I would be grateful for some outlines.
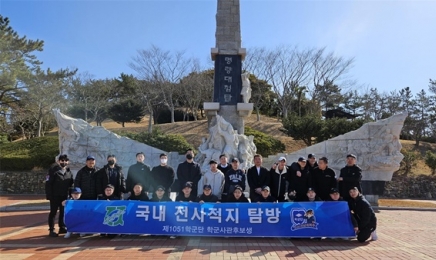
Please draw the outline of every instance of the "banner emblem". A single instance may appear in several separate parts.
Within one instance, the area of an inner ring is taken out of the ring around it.
[[[105,215],[103,224],[106,225],[113,227],[118,226],[124,226],[124,222],[123,217],[126,211],[126,206],[107,206],[106,209],[106,215]]]
[[[291,230],[294,231],[299,229],[308,228],[317,229],[318,224],[316,221],[315,213],[314,210],[310,209],[306,210],[302,208],[291,209],[291,219],[292,225]]]

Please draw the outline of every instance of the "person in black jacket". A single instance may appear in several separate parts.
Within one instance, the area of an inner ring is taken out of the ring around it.
[[[376,233],[377,219],[373,210],[370,204],[360,193],[358,187],[354,187],[349,190],[350,197],[348,201],[349,206],[352,213],[357,222],[357,227],[354,228],[357,234],[357,238],[359,242],[365,242],[368,238],[372,237],[374,241],[378,238]]]
[[[253,162],[254,160],[254,166],[248,169],[247,174],[247,178],[248,184],[250,188],[250,200],[252,201],[256,201],[259,196],[261,196],[262,187],[270,185],[270,174],[269,170],[264,167],[262,167],[262,157],[259,153],[254,156]]]
[[[350,197],[349,190],[354,187],[358,187],[359,193],[362,193],[361,183],[362,175],[362,171],[360,167],[356,165],[356,161],[357,157],[353,154],[348,154],[346,158],[347,160],[347,165],[340,170],[340,176],[338,179],[338,185],[340,193],[344,200],[348,201]]]
[[[126,193],[126,187],[124,175],[122,169],[122,167],[116,164],[116,159],[115,155],[111,154],[112,155],[108,155],[107,160],[108,163],[101,169],[97,173],[97,180],[96,184],[97,190],[97,196],[103,196],[107,185],[110,184],[114,187],[114,195],[119,198],[122,198],[122,193]]]
[[[100,169],[95,166],[95,156],[88,156],[86,159],[86,165],[77,172],[74,182],[74,186],[81,188],[82,194],[79,200],[93,200],[97,199],[96,181],[97,177],[96,172]]]
[[[197,196],[196,197],[193,193],[193,188],[192,190],[193,185],[189,182],[186,182],[183,186],[182,192],[178,194],[175,201],[186,202],[193,202],[195,201]]]
[[[68,198],[69,194],[69,190],[73,185],[73,174],[67,166],[69,162],[68,156],[65,154],[63,154],[58,157],[57,163],[52,165],[46,177],[45,187],[46,195],[46,199],[50,201],[50,212],[48,216],[49,234],[50,237],[57,237],[58,233],[63,234],[67,232],[66,227],[64,221],[64,207],[61,203]],[[54,232],[54,219],[57,213],[59,208],[59,216],[58,220],[59,232],[57,233]]]
[[[126,191],[131,194],[133,191],[134,186],[139,183],[140,183],[143,189],[143,192],[148,192],[149,188],[151,185],[151,171],[149,166],[145,164],[144,163],[145,158],[145,154],[141,152],[140,152],[136,154],[136,160],[137,162],[129,167],[126,180]]]
[[[338,189],[336,188],[332,188],[330,192],[330,198],[326,201],[344,201],[342,197],[341,197]]]
[[[260,195],[253,201],[255,202],[259,202],[257,203],[264,202],[277,202],[277,200],[272,196],[271,196],[270,192],[270,188],[267,186],[263,186],[261,189],[261,195]]]
[[[211,203],[219,202],[219,198],[215,195],[212,193],[212,189],[211,185],[207,184],[203,186],[203,193],[199,196],[197,197],[196,202],[203,203],[204,203],[213,202]]]
[[[239,203],[249,203],[249,201],[245,196],[243,192],[243,188],[240,186],[236,185],[234,188],[233,192],[230,194],[226,202]]]
[[[158,185],[156,188],[155,192],[154,192],[151,200],[149,201],[154,202],[172,202],[171,198],[169,197],[169,193],[166,192],[165,187],[161,186],[163,185]]]
[[[198,163],[194,162],[194,153],[192,149],[188,149],[185,155],[186,157],[186,161],[182,163],[179,164],[177,170],[177,177],[180,187],[179,191],[178,189],[179,194],[183,194],[183,190],[185,187],[186,182],[190,182],[192,186],[192,190],[191,192],[196,198],[198,189],[198,183],[200,180],[202,175],[200,166]]]
[[[243,191],[245,190],[246,182],[246,176],[244,172],[240,169],[239,168],[239,162],[238,158],[233,158],[232,161],[231,166],[232,164],[232,169],[228,170],[225,174],[225,180],[224,189],[221,197],[223,202],[230,196],[233,196],[233,191],[236,185],[243,189]]]
[[[303,201],[306,197],[306,193],[309,187],[311,187],[311,176],[306,166],[306,159],[303,157],[299,157],[298,161],[291,164],[290,169],[288,176],[289,185],[288,192],[289,192],[288,197],[295,195],[295,201]]]
[[[150,201],[150,200],[147,193],[143,189],[143,187],[141,183],[137,183],[133,188],[133,193],[131,193],[128,199],[128,200],[145,201]]]
[[[308,155],[307,160],[306,167],[309,172],[309,173],[313,173],[312,172],[316,167],[318,167],[318,165],[315,154],[312,153]]]
[[[157,186],[162,186],[165,188],[165,192],[169,195],[171,193],[171,189],[170,189],[173,183],[174,183],[175,173],[173,168],[167,165],[167,155],[165,154],[160,154],[160,165],[153,167],[151,173],[153,180],[153,186],[156,191]]]
[[[115,193],[115,187],[111,184],[107,184],[105,187],[103,195],[98,197],[98,200],[104,200],[108,201],[119,200],[120,198],[121,197],[117,197]],[[101,232],[100,237],[104,237],[113,238],[117,236],[117,234],[112,234],[102,233]]]
[[[285,195],[287,192],[288,180],[288,176],[290,172],[289,168],[286,165],[286,158],[284,157],[280,157],[277,163],[271,168],[270,173],[271,180],[270,181],[271,194],[276,198],[277,198],[278,202],[283,202],[287,199],[285,199]]]
[[[320,157],[318,166],[313,170],[311,174],[312,186],[316,192],[319,197],[324,201],[330,200],[330,193],[331,189],[336,188],[337,184],[336,176],[334,170],[328,167],[328,159],[325,157]]]
[[[322,201],[317,195],[314,189],[312,188],[308,188],[308,190],[306,194],[306,197],[302,200],[296,200],[296,202],[309,202]]]

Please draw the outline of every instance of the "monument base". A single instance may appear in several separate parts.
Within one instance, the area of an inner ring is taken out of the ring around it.
[[[378,206],[379,204],[378,202],[379,196],[383,195],[386,181],[365,181],[365,180],[361,183],[363,194],[368,201],[373,205]]]

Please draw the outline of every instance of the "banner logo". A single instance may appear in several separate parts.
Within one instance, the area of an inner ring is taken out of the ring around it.
[[[310,209],[306,210],[302,208],[291,209],[291,219],[292,225],[291,230],[293,231],[306,228],[317,229],[318,224],[316,221],[315,213],[314,210]]]
[[[106,209],[106,215],[105,215],[103,224],[106,225],[113,227],[118,226],[124,226],[124,221],[123,217],[126,211],[126,206],[107,206]]]

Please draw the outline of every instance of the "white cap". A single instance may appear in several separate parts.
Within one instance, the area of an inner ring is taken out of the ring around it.
[[[280,157],[278,161],[284,161],[282,160],[286,161],[286,157],[282,157],[284,156]]]

